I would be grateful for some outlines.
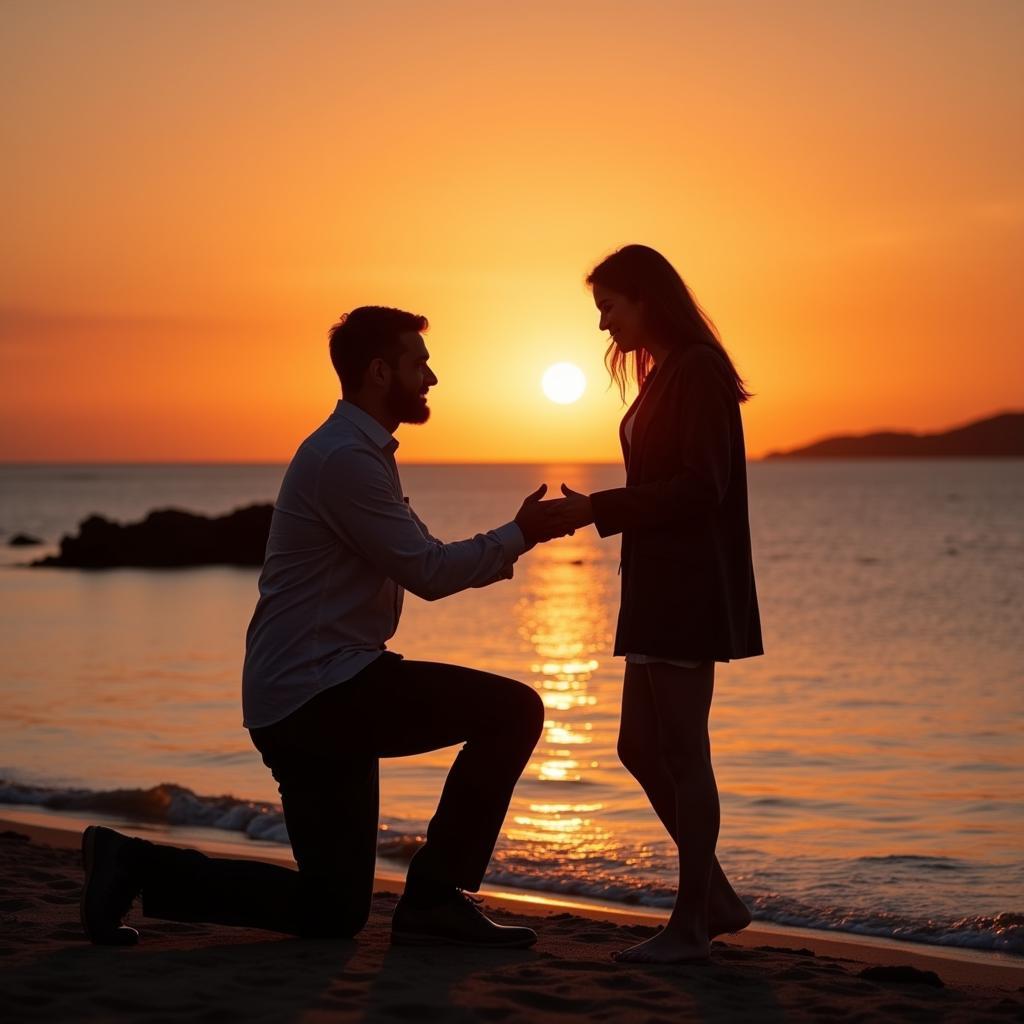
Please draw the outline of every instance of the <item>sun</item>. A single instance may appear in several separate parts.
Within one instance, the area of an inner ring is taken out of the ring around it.
[[[551,365],[544,373],[541,382],[542,390],[547,398],[559,404],[570,404],[577,401],[582,395],[586,387],[586,379],[582,371],[574,364],[567,362],[562,362]]]

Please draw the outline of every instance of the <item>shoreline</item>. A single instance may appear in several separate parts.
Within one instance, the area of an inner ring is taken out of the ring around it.
[[[658,1024],[732,1024],[736,1021],[940,1020],[947,1024],[974,1024],[1024,1018],[1024,972],[1016,969],[815,938],[809,942],[753,929],[715,941],[706,964],[615,964],[612,953],[653,936],[657,930],[639,916],[584,909],[570,911],[486,893],[483,909],[499,923],[534,927],[539,941],[530,949],[498,950],[459,946],[404,946],[391,944],[391,921],[400,885],[379,879],[366,927],[352,940],[303,939],[262,930],[147,918],[132,910],[127,920],[140,928],[140,943],[130,947],[93,946],[84,937],[78,911],[83,877],[77,833],[0,820],[0,982],[5,1022],[158,1020],[166,1024],[299,1021],[332,1024],[420,1020],[521,1024],[592,1024],[596,1021],[641,1021]]]
[[[1024,959],[1005,954],[951,947],[936,947],[890,939],[794,927],[754,921],[745,931],[720,937],[728,946],[751,950],[768,947],[790,951],[807,950],[815,956],[874,966],[899,964],[938,974],[948,985],[975,986],[1024,991]],[[294,866],[290,848],[281,845],[251,841],[250,846],[203,836],[200,829],[171,831],[99,817],[77,818],[40,809],[19,811],[6,805],[0,812],[0,833],[12,832],[28,836],[31,842],[64,851],[79,851],[81,830],[86,824],[108,824],[126,833],[173,845],[189,845],[212,856],[226,856]],[[619,907],[595,900],[564,898],[559,895],[485,884],[480,891],[488,904],[525,917],[542,919],[554,913],[618,928],[658,928],[669,914],[649,908]],[[373,892],[398,897],[404,888],[401,873],[378,868]],[[543,928],[542,920],[536,923],[539,931]]]

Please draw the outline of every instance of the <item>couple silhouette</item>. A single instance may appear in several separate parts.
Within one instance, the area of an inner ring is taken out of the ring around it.
[[[622,598],[613,653],[626,658],[618,752],[679,848],[680,876],[676,905],[664,930],[615,956],[621,961],[680,962],[707,959],[712,936],[745,927],[751,917],[715,858],[720,810],[707,730],[716,663],[763,653],[748,526],[744,442],[738,405],[750,397],[711,325],[670,263],[653,249],[634,245],[615,251],[587,276],[603,330],[611,335],[605,362],[624,399],[631,378],[640,389],[619,428],[627,473],[625,486],[587,495],[562,485],[562,497],[545,500],[546,484],[527,496],[511,521],[468,539],[446,543],[434,537],[404,495],[395,456],[399,424],[421,424],[429,418],[428,393],[437,383],[425,342],[427,318],[392,308],[360,306],[330,328],[330,356],[343,392],[332,415],[300,445],[284,476],[273,514],[256,608],[247,632],[243,679],[244,724],[278,786],[297,869],[209,856],[91,826],[83,834],[82,924],[97,944],[135,944],[139,933],[123,921],[138,896],[145,916],[263,928],[309,937],[350,938],[363,929],[370,911],[378,830],[380,760],[461,744],[422,844],[413,857],[391,927],[394,943],[523,948],[538,940],[532,928],[499,925],[487,917],[476,898],[516,784],[543,729],[544,704],[529,685],[467,667],[406,659],[386,648],[398,625],[405,590],[430,601],[513,577],[515,562],[536,546],[593,524],[601,536],[622,535]]]

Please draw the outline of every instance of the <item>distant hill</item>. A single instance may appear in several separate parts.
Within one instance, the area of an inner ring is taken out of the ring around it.
[[[977,421],[942,433],[926,434],[883,432],[854,436],[834,436],[794,450],[767,453],[766,459],[822,458],[985,458],[1024,457],[1024,412],[1008,412]]]

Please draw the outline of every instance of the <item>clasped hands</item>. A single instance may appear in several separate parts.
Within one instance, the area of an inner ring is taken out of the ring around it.
[[[543,497],[547,490],[547,485],[543,484],[534,492],[526,497],[515,518],[515,522],[520,528],[529,547],[537,543],[572,534],[577,529],[593,523],[593,515],[589,496],[573,490],[563,483],[560,488],[564,497],[543,501]]]

